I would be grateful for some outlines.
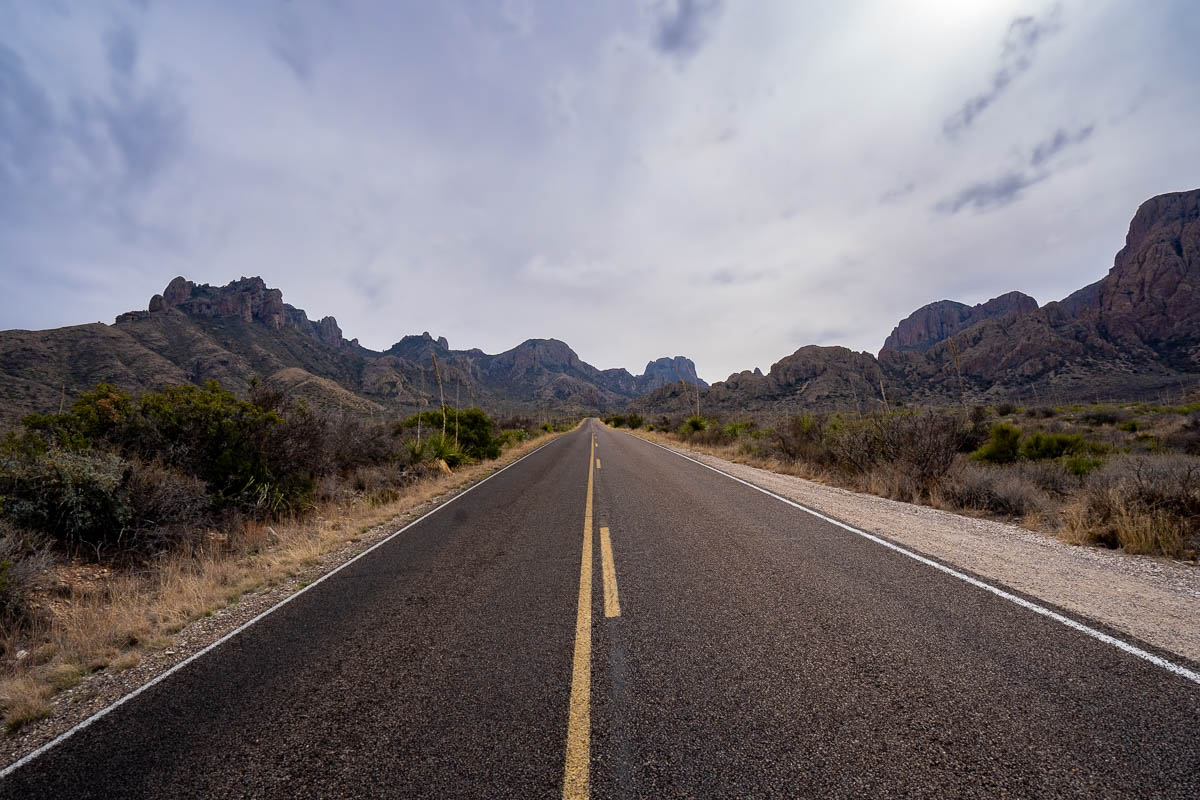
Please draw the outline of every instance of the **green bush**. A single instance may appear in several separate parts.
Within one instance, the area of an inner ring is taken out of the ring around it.
[[[698,415],[691,415],[685,419],[679,429],[679,435],[685,439],[689,438],[695,433],[708,430],[711,424],[709,420],[702,416]]]
[[[1021,455],[1028,460],[1034,461],[1059,458],[1066,455],[1082,452],[1085,448],[1082,436],[1078,434],[1050,433],[1036,432],[1023,441],[1020,448]]]
[[[631,412],[625,416],[625,422],[628,427],[632,429],[638,429],[642,427],[644,423],[643,417],[639,414]]]
[[[987,442],[972,455],[975,459],[991,463],[1011,463],[1015,461],[1020,453],[1021,430],[1016,426],[1000,423],[992,427]]]
[[[724,425],[721,430],[722,435],[726,438],[735,440],[752,432],[756,426],[753,421],[745,421],[741,422],[735,422]]]
[[[445,419],[445,433],[447,441],[453,446],[457,439],[457,451],[465,457],[480,460],[497,458],[501,451],[501,441],[495,434],[495,423],[480,408],[461,409],[456,412],[454,408],[447,408]],[[421,427],[440,439],[443,423],[443,415],[441,410],[422,412],[406,419],[401,424],[402,429],[416,429],[419,418]]]

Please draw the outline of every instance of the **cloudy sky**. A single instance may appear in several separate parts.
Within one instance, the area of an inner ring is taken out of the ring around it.
[[[658,355],[688,354],[708,380],[774,362],[804,344],[837,344],[874,352],[897,321],[925,302],[948,298],[974,303],[1017,288],[1046,303],[1105,274],[1138,204],[1152,194],[1200,187],[1200,5],[1193,0],[964,2],[958,0],[566,2],[562,0],[447,0],[401,3],[312,0],[223,2],[0,0],[0,328],[43,328],[101,320],[144,304],[176,274],[210,284],[258,274],[311,316],[335,315],[347,336],[382,350],[405,334],[429,330],[457,347],[499,352],[531,337],[559,337],[597,367],[641,368]]]

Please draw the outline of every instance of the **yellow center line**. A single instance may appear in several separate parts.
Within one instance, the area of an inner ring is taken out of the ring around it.
[[[605,617],[610,618],[620,616],[620,605],[609,528],[600,527],[603,581],[605,605]]]
[[[564,772],[563,800],[585,800],[589,797],[590,723],[592,567],[592,544],[595,435],[592,434],[586,501],[575,641]]]
[[[601,469],[601,462],[599,458],[596,458],[595,462],[595,466],[596,470]]]

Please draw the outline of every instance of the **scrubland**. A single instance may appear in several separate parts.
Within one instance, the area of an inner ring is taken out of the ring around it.
[[[1195,562],[1200,548],[1200,402],[1167,406],[1138,404],[1021,408],[1008,404],[967,409],[900,409],[862,413],[805,414],[777,420],[716,419],[695,414],[681,420],[663,417],[651,420],[636,414],[609,415],[607,424],[640,429],[722,458],[893,499],[949,510],[1005,519],[1068,541]]]
[[[100,671],[119,671],[135,666],[145,653],[169,647],[175,635],[192,621],[237,602],[243,595],[285,582],[319,563],[324,554],[358,541],[365,532],[480,478],[539,444],[542,437],[571,427],[574,422],[538,423],[525,417],[496,422],[479,409],[440,409],[386,422],[311,409],[257,385],[246,399],[210,385],[172,387],[135,398],[104,384],[83,395],[63,414],[29,416],[0,443],[0,709],[9,732],[52,713],[52,696]]]

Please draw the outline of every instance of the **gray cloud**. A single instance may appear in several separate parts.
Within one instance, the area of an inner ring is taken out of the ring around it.
[[[136,66],[138,58],[138,44],[135,34],[129,26],[122,25],[108,31],[104,37],[104,42],[107,60],[113,70],[125,76],[131,75]]]
[[[310,83],[315,70],[315,55],[312,39],[307,28],[296,14],[285,13],[278,18],[271,41],[272,52],[288,67],[299,81],[306,84]]]
[[[970,184],[952,196],[939,202],[934,209],[943,214],[954,214],[968,207],[978,211],[987,211],[1002,207],[1016,201],[1024,190],[1051,177],[1050,162],[1064,151],[1089,139],[1096,129],[1093,123],[1072,132],[1060,128],[1047,138],[1035,144],[1022,167],[1007,171],[995,179]]]
[[[708,278],[712,283],[725,286],[741,285],[754,283],[772,276],[775,271],[761,269],[751,270],[739,269],[731,267],[724,267],[711,272]]]
[[[1034,56],[1040,44],[1044,39],[1060,30],[1060,6],[1056,5],[1041,20],[1033,16],[1023,16],[1012,20],[1004,38],[999,65],[993,74],[990,85],[986,90],[969,98],[960,109],[943,122],[943,131],[948,136],[956,136],[973,124],[976,118],[997,100],[1019,75],[1027,71],[1032,65]]]
[[[44,154],[47,143],[47,133],[53,124],[53,111],[43,90],[27,72],[23,59],[12,49],[0,44],[0,187],[9,186],[22,181],[22,176],[44,160]]]
[[[1015,201],[1024,190],[1044,179],[1046,175],[1035,175],[1022,171],[1011,171],[993,180],[978,182],[968,185],[953,196],[938,203],[934,208],[939,212],[945,214],[955,214],[965,208],[970,207],[977,211],[987,211],[1002,207]]]
[[[1030,157],[1030,165],[1034,167],[1040,167],[1067,148],[1081,143],[1091,137],[1095,127],[1092,123],[1071,133],[1060,128],[1050,137],[1035,146]]]
[[[659,17],[654,39],[654,43],[657,49],[666,54],[687,57],[698,51],[708,37],[711,25],[721,8],[721,0],[674,0],[673,4],[663,10]]]

